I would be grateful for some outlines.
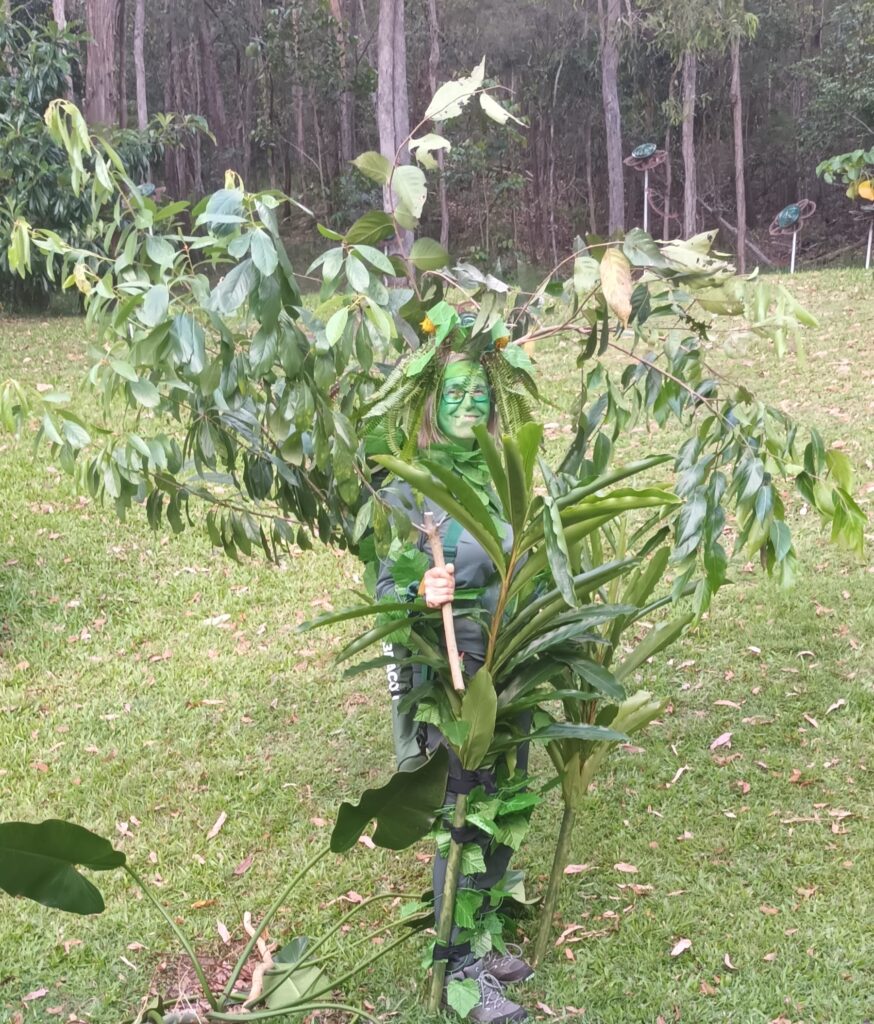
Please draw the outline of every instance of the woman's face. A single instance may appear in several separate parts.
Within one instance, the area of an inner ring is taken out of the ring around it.
[[[451,440],[471,448],[475,442],[474,427],[488,424],[491,408],[491,397],[486,374],[478,363],[463,360],[448,364],[445,370],[442,389],[438,403],[437,424],[441,432]]]

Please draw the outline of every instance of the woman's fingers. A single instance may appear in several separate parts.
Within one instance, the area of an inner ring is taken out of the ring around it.
[[[430,607],[439,607],[452,601],[455,589],[454,567],[451,563],[444,567],[433,567],[427,570],[423,578],[425,602]]]

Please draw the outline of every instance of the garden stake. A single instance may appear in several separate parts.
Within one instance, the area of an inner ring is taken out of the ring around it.
[[[442,614],[447,654],[452,679],[453,689],[457,692],[464,692],[465,688],[455,633],[452,606],[451,602],[442,606]],[[443,520],[436,524],[432,512],[425,512],[423,526],[418,528],[425,534],[431,546],[434,567],[445,568],[445,563],[441,540],[439,534],[439,528]]]
[[[443,900],[437,928],[437,937],[435,948],[449,945],[454,917],[455,900],[460,872],[463,845],[454,839],[451,839],[443,891]],[[433,961],[430,997],[428,1003],[428,1012],[434,1014],[439,1013],[447,962],[442,959]],[[453,822],[454,829],[461,829],[465,825],[467,794],[457,794]]]

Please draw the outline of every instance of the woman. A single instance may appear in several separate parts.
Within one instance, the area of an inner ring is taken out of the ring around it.
[[[524,353],[502,356],[503,323],[479,341],[469,335],[476,317],[459,315],[444,303],[430,311],[422,326],[436,337],[434,346],[410,360],[415,376],[420,377],[421,409],[416,410],[415,391],[407,387],[403,376],[395,377],[395,387],[404,395],[403,420],[408,431],[415,425],[417,452],[462,476],[489,511],[508,550],[512,537],[490,483],[489,471],[476,440],[476,428],[485,427],[496,434],[500,408],[514,422],[529,418],[528,397],[536,393]],[[493,613],[499,591],[494,564],[475,538],[434,504],[401,481],[395,481],[380,492],[388,505],[414,526],[430,511],[438,524],[447,565],[434,567],[430,544],[419,531],[400,538],[380,567],[376,595],[386,599],[422,596],[430,609],[453,603],[458,611],[469,605],[472,617],[460,614],[455,617],[456,638],[468,679],[481,667],[486,653],[482,612]],[[447,960],[447,980],[477,980],[481,1002],[471,1011],[470,1020],[485,1022],[521,1021],[528,1016],[522,1007],[505,996],[503,985],[530,977],[532,970],[519,956],[493,953],[478,960],[455,930],[450,946],[434,954]],[[399,767],[414,767],[425,753],[445,741],[435,725],[415,723],[415,713],[403,715],[397,708],[403,695],[425,682],[425,674],[397,668],[407,652],[395,646],[390,653],[398,661],[389,667],[389,687],[392,698],[394,731]],[[478,843],[483,851],[486,871],[461,878],[459,888],[489,890],[504,878],[512,851],[508,846],[494,845],[487,833],[467,828],[461,841]],[[451,748],[447,803],[480,785],[493,792],[497,784],[495,770],[465,771]],[[434,863],[435,910],[439,916],[447,860],[438,854]],[[411,451],[408,438],[396,422],[393,436],[385,435],[391,449]],[[381,398],[376,407],[384,418],[398,407]],[[527,766],[527,747],[522,747],[517,758],[517,768],[524,772]],[[411,566],[429,565],[418,579],[409,580]]]

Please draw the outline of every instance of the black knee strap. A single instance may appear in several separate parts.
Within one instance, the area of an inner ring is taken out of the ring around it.
[[[452,840],[458,844],[463,844],[476,841],[485,836],[489,835],[475,825],[465,825],[460,827],[451,826],[449,830]]]
[[[473,771],[462,769],[458,776],[450,775],[447,782],[447,793],[458,795],[463,794],[468,794],[481,785],[487,794],[494,794],[497,790],[492,772],[486,769],[480,769]]]
[[[466,943],[455,945],[440,945],[438,942],[434,947],[432,958],[435,961],[462,959],[470,955],[471,951],[471,947],[470,943]]]

